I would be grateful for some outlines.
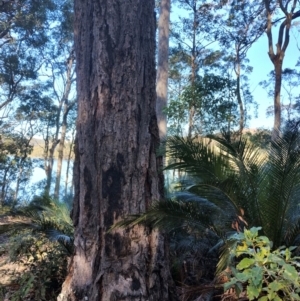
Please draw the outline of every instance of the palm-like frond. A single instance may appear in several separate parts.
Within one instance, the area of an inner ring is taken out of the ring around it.
[[[67,250],[69,255],[70,255],[73,249],[73,228],[71,219],[69,215],[69,211],[66,205],[57,201],[48,199],[44,202],[39,203],[33,203],[26,207],[18,209],[17,211],[11,212],[11,219],[6,223],[0,225],[0,234],[7,233],[17,233],[27,229],[34,235],[46,235],[49,239],[57,241]]]
[[[234,234],[230,236],[229,236],[227,240],[222,244],[221,248],[220,257],[217,265],[216,274],[217,275],[221,274],[229,265],[232,265],[232,261],[236,255],[232,254],[232,250],[235,249],[240,240],[236,238],[235,234]]]
[[[114,229],[120,227],[130,227],[139,224],[143,224],[147,226],[160,228],[165,231],[169,231],[183,227],[196,230],[199,234],[204,231],[209,227],[213,227],[216,217],[220,214],[220,210],[215,206],[206,200],[187,193],[182,193],[179,198],[181,199],[175,198],[155,202],[148,211],[140,215],[132,215],[117,223],[111,228]]]
[[[228,168],[228,160],[220,152],[220,151],[213,142],[208,139],[194,138],[194,139],[175,136],[176,137],[170,137],[167,142],[166,155],[168,159],[168,164],[165,170],[174,170],[172,169],[180,170],[194,177],[200,177],[200,180],[221,181],[224,177]]]
[[[273,242],[277,248],[287,236],[290,242],[300,234],[298,224],[300,210],[299,206],[300,186],[300,140],[298,128],[290,129],[274,142],[266,152],[253,146],[243,139],[233,143],[220,137],[210,136],[210,140],[203,138],[193,139],[174,137],[167,142],[167,154],[170,164],[166,169],[176,169],[187,175],[189,180],[180,185],[180,189],[206,199],[218,207],[231,218],[241,210],[245,213],[245,218],[251,226],[262,226],[264,232]]]
[[[183,185],[181,188],[204,198],[218,206],[231,219],[243,209],[249,214],[256,211],[256,215],[248,217],[252,220],[260,220],[257,210],[247,210],[249,205],[248,201],[250,197],[255,198],[257,193],[256,187],[259,171],[259,163],[264,162],[265,156],[259,155],[258,150],[248,145],[246,141],[241,140],[234,146],[224,139],[217,137],[214,140],[211,135],[210,139],[206,138],[189,139],[187,138],[174,137],[169,140],[167,146],[167,155],[172,163],[165,169],[177,169],[182,170],[192,178],[189,185]]]
[[[273,241],[276,246],[279,246],[288,234],[290,242],[298,235],[296,231],[294,225],[299,218],[300,178],[300,156],[299,145],[300,139],[298,129],[292,129],[272,143],[269,153],[269,158],[268,162],[265,166],[264,172],[265,176],[264,185],[261,189],[261,193],[259,201],[261,206],[260,210],[263,212],[263,229],[266,235]]]

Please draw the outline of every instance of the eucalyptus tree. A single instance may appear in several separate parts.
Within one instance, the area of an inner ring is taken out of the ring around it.
[[[61,172],[66,135],[68,124],[68,115],[70,111],[75,105],[75,101],[76,97],[73,90],[75,82],[74,79],[74,69],[75,63],[74,50],[72,45],[69,45],[62,55],[60,52],[57,58],[53,57],[49,59],[50,72],[51,90],[49,91],[55,105],[53,128],[45,134],[45,147],[44,151],[45,169],[47,178],[46,190],[49,194],[52,181],[53,171],[54,155],[58,145],[57,175],[56,173],[54,195],[58,199],[61,176]]]
[[[47,0],[42,2],[34,0],[18,0],[14,1],[1,1],[0,6],[0,87],[1,94],[0,98],[1,130],[2,138],[14,141],[15,148],[19,148],[12,154],[14,164],[18,167],[15,173],[15,181],[16,185],[14,194],[14,198],[17,199],[22,177],[28,178],[28,172],[31,168],[28,156],[31,150],[30,141],[33,136],[38,133],[38,128],[32,123],[36,120],[37,114],[30,109],[31,105],[36,102],[38,103],[43,97],[45,85],[40,81],[39,74],[44,61],[42,54],[44,52],[48,39],[47,33],[51,25],[55,11],[56,6],[54,0]],[[9,189],[14,189],[11,185]]]
[[[247,118],[246,101],[251,102],[253,98],[244,96],[249,96],[249,92],[247,90],[247,83],[242,81],[242,71],[249,72],[252,68],[246,65],[248,64],[247,53],[251,47],[264,33],[265,26],[262,21],[264,16],[264,3],[257,1],[232,1],[222,8],[226,11],[224,18],[220,19],[217,25],[220,29],[217,34],[217,38],[223,50],[223,53],[226,54],[228,62],[225,66],[232,66],[236,76],[236,96],[239,109],[239,132],[242,134]]]
[[[184,14],[178,17],[180,21],[172,22],[171,31],[171,36],[176,46],[171,50],[171,63],[174,62],[176,67],[180,60],[181,68],[180,72],[181,76],[186,77],[184,85],[188,84],[193,87],[199,73],[205,65],[211,65],[220,58],[220,52],[208,48],[208,46],[215,42],[214,33],[210,30],[215,28],[212,24],[220,15],[214,11],[217,5],[213,2],[208,2],[200,0],[177,0],[175,3],[178,8],[182,10]],[[189,104],[188,125],[188,135],[190,136],[194,133],[195,119],[195,104],[196,98],[194,96]],[[176,75],[171,70],[172,76]],[[170,69],[174,69],[172,65]],[[170,82],[172,86],[172,80]],[[177,76],[175,81],[177,81]]]
[[[156,151],[159,141],[159,135],[155,110],[155,33],[154,0],[132,0],[122,1],[91,0],[85,1],[75,0],[75,45],[78,103],[77,134],[75,149],[75,165],[74,170],[75,194],[72,216],[75,227],[75,253],[71,261],[68,275],[58,299],[63,300],[145,300],[173,300],[170,293],[168,259],[164,239],[161,234],[148,228],[138,226],[126,231],[107,232],[114,222],[129,214],[144,212],[154,199],[160,199],[163,190],[158,173],[159,167],[156,158]]]
[[[48,88],[44,92],[53,102],[52,123],[45,123],[47,130],[43,131],[43,138],[45,142],[44,151],[44,166],[47,180],[45,190],[49,194],[53,177],[53,169],[55,152],[58,148],[57,172],[55,180],[54,197],[58,199],[59,195],[61,176],[61,172],[65,142],[68,123],[68,115],[70,111],[75,105],[76,94],[75,93],[75,60],[72,29],[73,23],[73,10],[71,1],[67,0],[58,3],[53,18],[53,24],[48,33],[48,42],[43,53],[44,65],[39,75],[45,79]]]
[[[288,123],[295,120],[299,117],[299,94],[297,90],[299,85],[300,75],[299,71],[296,69],[284,68],[282,71],[282,80],[281,84],[282,90],[281,101],[282,119]],[[272,71],[268,74],[268,78],[260,83],[263,88],[267,89],[268,95],[269,97],[273,98],[274,94],[273,84],[275,81],[275,73],[276,72]],[[270,106],[267,110],[267,114],[272,115],[274,114],[274,107]]]
[[[275,140],[278,136],[280,131],[282,115],[281,99],[282,77],[283,63],[286,51],[290,43],[290,31],[294,20],[300,17],[300,3],[296,0],[264,0],[265,10],[265,25],[268,42],[268,55],[274,67],[275,80],[274,91],[274,124],[272,136]],[[274,33],[276,25],[279,25],[276,42],[274,46]]]
[[[170,103],[166,110],[168,117],[168,123],[171,134],[183,135],[182,128],[188,118],[190,105],[193,104],[194,108],[194,128],[193,133],[197,135],[206,135],[221,131],[228,133],[232,132],[239,122],[238,119],[238,113],[236,99],[236,84],[232,79],[207,73],[203,76],[198,76],[192,85],[187,83],[182,89],[180,96],[170,102]]]

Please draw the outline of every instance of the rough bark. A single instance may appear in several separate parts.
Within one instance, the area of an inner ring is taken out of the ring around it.
[[[167,120],[166,115],[163,110],[167,106],[168,82],[168,72],[169,42],[169,35],[170,13],[170,0],[161,0],[159,21],[158,26],[158,55],[157,78],[156,89],[157,97],[157,101],[156,108],[157,116],[159,131],[159,135],[161,140],[165,139],[167,132]]]
[[[153,201],[160,198],[158,168],[155,152],[159,141],[155,107],[156,103],[155,86],[155,33],[154,0],[75,0],[75,45],[77,77],[78,113],[74,171],[75,189],[74,206],[72,214],[75,227],[75,254],[72,259],[69,272],[58,300],[82,300],[101,301],[124,300],[159,301],[170,300],[168,282],[169,272],[164,239],[158,232],[139,226],[130,229],[107,233],[111,225],[127,215],[144,212]]]

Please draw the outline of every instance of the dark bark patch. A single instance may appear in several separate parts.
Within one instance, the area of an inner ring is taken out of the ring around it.
[[[122,236],[118,233],[114,233],[116,234],[106,234],[105,237],[105,252],[108,257],[113,257],[114,255],[117,259],[118,258],[125,256],[128,252],[128,250],[130,246],[130,239]]]
[[[93,211],[93,208],[91,196],[93,188],[92,176],[90,171],[85,165],[84,170],[84,178],[85,188],[84,203],[85,207],[87,210],[88,220],[91,216]]]
[[[102,197],[108,200],[108,208],[105,214],[104,219],[104,223],[108,228],[113,224],[114,220],[114,213],[116,213],[116,219],[121,214],[123,207],[121,200],[122,192],[122,186],[124,178],[124,174],[122,170],[122,166],[124,165],[124,159],[123,155],[119,154],[117,156],[116,164],[112,165],[107,171],[103,173],[102,186]]]
[[[136,291],[140,289],[141,288],[141,284],[139,280],[139,279],[134,276],[133,275],[132,280],[131,289],[134,291]]]

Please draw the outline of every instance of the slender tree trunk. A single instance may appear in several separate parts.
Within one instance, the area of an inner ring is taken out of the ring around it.
[[[7,174],[9,170],[9,166],[8,168],[5,168],[3,174],[3,179],[1,185],[2,183],[1,188],[1,195],[0,199],[1,201],[1,205],[3,205],[5,200],[6,191],[7,183]]]
[[[14,195],[13,200],[14,205],[18,204],[17,203],[18,195],[19,193],[20,183],[23,171],[23,167],[21,167],[23,166],[19,167],[18,176],[17,175],[16,186]]]
[[[74,47],[71,51],[69,56],[67,60],[66,81],[65,87],[62,99],[63,107],[64,107],[63,111],[63,115],[61,129],[61,135],[58,150],[57,168],[55,186],[54,192],[54,196],[57,200],[59,198],[60,184],[61,178],[61,174],[63,159],[65,140],[67,128],[67,119],[70,108],[75,104],[73,103],[69,104],[68,98],[71,90],[72,82],[72,72],[74,60]]]
[[[161,140],[165,139],[167,131],[167,121],[166,114],[162,111],[167,105],[168,83],[168,73],[169,43],[169,35],[170,13],[170,0],[161,0],[159,20],[158,27],[158,55],[157,78],[156,88],[157,100],[156,108],[159,131],[159,135]]]
[[[281,124],[281,95],[282,71],[282,65],[283,61],[280,58],[273,62],[274,63],[275,75],[275,79],[274,100],[274,124],[272,136],[274,140],[277,137],[280,130]]]
[[[245,120],[245,112],[242,98],[241,93],[241,75],[240,77],[241,69],[240,59],[238,57],[237,61],[235,71],[237,79],[237,98],[239,109],[240,114],[239,123],[239,130],[240,136],[242,133],[244,128]]]
[[[120,229],[115,232],[106,233],[113,223],[129,214],[137,214],[145,211],[153,201],[159,199],[162,188],[159,183],[158,168],[155,152],[159,142],[159,135],[155,110],[156,101],[155,88],[155,33],[154,0],[75,0],[75,42],[78,104],[77,137],[75,144],[75,163],[74,170],[75,194],[72,215],[75,227],[75,253],[72,259],[69,272],[58,300],[71,301],[80,300],[102,301],[123,300],[158,301],[171,300],[169,293],[169,271],[164,238],[157,232],[139,225],[127,230]]]
[[[65,182],[65,190],[64,194],[66,198],[68,191],[69,177],[70,163],[72,155],[74,143],[74,139],[75,131],[74,129],[72,136],[72,138],[71,142],[67,159],[66,173]],[[69,190],[72,192],[73,190],[74,189]],[[71,186],[73,186],[72,184]],[[73,181],[72,182],[73,184]]]
[[[275,77],[274,98],[274,125],[272,135],[272,140],[276,140],[276,138],[280,135],[281,121],[281,99],[280,99],[282,76],[282,69],[284,57],[289,44],[290,38],[290,30],[292,25],[292,21],[300,17],[300,11],[296,9],[297,5],[297,1],[295,0],[286,2],[282,0],[278,0],[277,3],[281,13],[284,15],[283,20],[280,25],[278,31],[278,36],[277,40],[276,47],[273,46],[273,39],[272,28],[274,23],[272,19],[275,14],[271,6],[271,2],[267,0],[264,0],[266,11],[266,32],[268,40],[268,53],[271,60],[274,66]]]
[[[53,140],[51,147],[49,150],[49,155],[47,151],[47,159],[45,164],[46,164],[45,168],[46,172],[46,183],[45,192],[46,194],[50,194],[50,190],[51,188],[53,171],[54,157],[54,153],[57,145],[59,144],[60,140],[56,139],[58,140]]]
[[[193,91],[192,95],[192,99],[190,100],[189,109],[189,118],[188,133],[188,137],[191,137],[195,127],[194,120],[196,111],[195,108],[195,85],[198,68],[198,66],[196,62],[196,37],[197,31],[196,33],[197,27],[196,17],[197,15],[197,1],[195,0],[193,2],[193,15],[194,19],[193,28],[193,41],[191,53],[191,75],[190,80],[191,78],[191,84]]]
[[[195,85],[197,70],[196,72],[197,68],[195,61],[195,55],[193,50],[192,55],[192,62],[191,66],[192,70],[191,77],[192,95],[192,99],[190,100],[189,109],[189,118],[188,133],[188,137],[191,137],[194,130],[194,125],[195,127],[194,120],[196,111],[195,108]],[[195,44],[195,39],[194,42]]]
[[[61,129],[61,135],[59,144],[58,149],[57,168],[55,182],[54,197],[55,199],[59,199],[60,184],[61,180],[61,175],[63,160],[64,150],[66,133],[67,127],[67,123],[66,116],[64,116],[64,118]]]

